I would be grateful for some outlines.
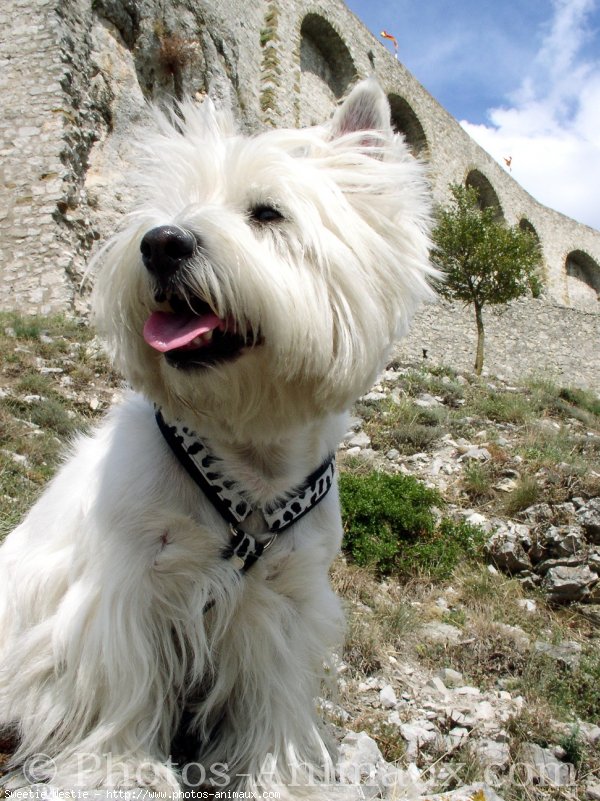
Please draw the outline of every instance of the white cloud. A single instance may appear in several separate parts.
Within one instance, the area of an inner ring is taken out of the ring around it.
[[[600,60],[586,61],[582,55],[582,49],[589,40],[590,16],[597,4],[597,0],[553,0],[554,13],[549,28],[534,62],[518,88],[509,98],[509,106],[489,110],[490,125],[474,125],[466,121],[461,122],[462,127],[503,166],[505,157],[512,156],[512,173],[516,180],[539,201],[593,227],[600,228]]]

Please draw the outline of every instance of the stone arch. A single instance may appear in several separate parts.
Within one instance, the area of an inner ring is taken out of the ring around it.
[[[319,78],[327,85],[334,96],[339,99],[343,94],[355,75],[356,71],[355,66],[347,46],[333,26],[323,17],[316,13],[310,12],[303,18],[300,30],[301,41],[300,46],[300,67],[302,73],[311,73]]]
[[[417,115],[407,101],[402,97],[396,94],[392,93],[388,95],[391,112],[391,119],[392,125],[395,131],[404,135],[407,144],[414,156],[425,156],[428,151],[428,145],[425,133],[422,125]]]
[[[573,306],[584,307],[597,304],[600,299],[600,266],[593,258],[583,251],[575,250],[569,253],[565,260],[565,268],[569,300]]]
[[[544,291],[543,287],[548,285],[549,276],[548,275],[548,266],[544,256],[544,252],[539,234],[533,224],[527,219],[527,218],[523,217],[519,220],[518,227],[521,231],[529,233],[537,245],[538,250],[542,260],[541,265],[539,269],[538,276],[541,282],[541,286],[535,291],[532,287],[532,293],[534,297],[537,297]]]
[[[520,229],[529,233],[534,237],[536,241],[540,244],[540,239],[536,229],[533,225],[529,220],[525,218],[521,218],[519,222],[519,227]]]
[[[500,220],[504,219],[503,211],[497,194],[488,178],[483,173],[476,169],[472,169],[468,174],[465,181],[465,185],[476,190],[478,195],[478,205],[483,210],[487,208],[493,209],[496,219]]]

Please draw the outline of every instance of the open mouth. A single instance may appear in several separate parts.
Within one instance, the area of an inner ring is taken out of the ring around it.
[[[158,292],[155,299],[164,305],[164,309],[153,312],[144,325],[143,334],[145,341],[154,349],[164,354],[169,365],[182,369],[207,366],[237,358],[246,347],[258,344],[254,336],[246,331],[239,333],[237,323],[230,318],[220,318],[206,302],[199,298],[185,299],[176,292],[170,293]]]

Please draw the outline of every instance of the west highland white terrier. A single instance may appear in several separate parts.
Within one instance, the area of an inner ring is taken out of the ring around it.
[[[289,786],[331,778],[332,756],[314,707],[331,653],[343,636],[342,612],[328,581],[328,570],[340,546],[342,531],[333,457],[347,426],[347,410],[372,384],[417,307],[429,294],[428,234],[430,206],[424,171],[390,127],[390,110],[383,92],[373,79],[358,84],[327,125],[299,130],[273,130],[247,138],[236,134],[229,117],[207,100],[201,105],[186,101],[172,116],[156,113],[156,131],[143,135],[139,208],[104,250],[95,289],[94,313],[117,366],[134,389],[92,435],[78,438],[67,461],[23,522],[0,548],[0,724],[18,738],[13,783],[47,782],[53,786],[98,788],[147,786],[176,794],[181,786],[278,789],[287,797],[302,792]]]

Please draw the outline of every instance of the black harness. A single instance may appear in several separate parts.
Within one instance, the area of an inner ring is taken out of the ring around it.
[[[333,455],[329,456],[303,483],[291,489],[289,493],[259,509],[253,507],[243,489],[234,481],[225,477],[221,471],[221,460],[213,454],[191,429],[179,423],[167,423],[160,410],[155,414],[160,431],[179,462],[219,513],[230,524],[231,540],[222,553],[223,558],[232,562],[240,572],[245,573],[275,540],[283,532],[309,512],[325,497],[332,485],[335,472],[335,460]],[[271,534],[270,538],[263,543],[241,529],[240,524],[256,511],[261,512],[266,524],[265,534]]]

